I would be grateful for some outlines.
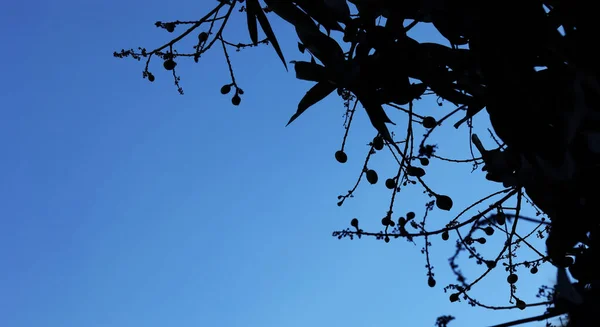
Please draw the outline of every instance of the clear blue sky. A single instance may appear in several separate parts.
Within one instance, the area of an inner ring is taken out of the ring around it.
[[[155,64],[156,83],[141,79],[142,63],[112,58],[113,50],[141,46],[153,48],[174,36],[152,26],[156,20],[198,20],[216,1],[61,1],[5,2],[0,13],[1,64],[0,171],[0,326],[15,327],[181,327],[204,326],[285,327],[326,326],[432,326],[437,315],[455,314],[457,327],[483,326],[539,313],[541,309],[491,312],[462,303],[450,303],[441,287],[453,281],[446,260],[455,246],[436,238],[431,249],[438,287],[428,288],[421,238],[416,246],[401,240],[387,244],[373,240],[350,241],[331,238],[331,231],[348,227],[351,217],[359,217],[365,229],[378,229],[390,196],[384,185],[363,185],[343,208],[336,207],[336,197],[354,184],[374,131],[361,111],[348,140],[349,163],[341,166],[332,158],[342,139],[343,108],[334,95],[310,110],[288,127],[284,127],[310,83],[295,80],[293,71],[286,73],[272,49],[264,47],[231,54],[238,80],[245,91],[240,107],[234,107],[218,92],[221,85],[229,82],[227,69],[218,48],[196,65],[180,63],[186,96],[178,95],[168,74]],[[470,174],[471,165],[457,167],[433,163],[425,179],[442,193],[454,195],[454,214],[476,199],[500,187],[485,181],[481,173]],[[439,155],[468,159],[467,132],[448,125],[432,139],[440,144]],[[510,296],[505,273],[498,271],[472,293],[491,304],[504,305]],[[554,269],[546,269],[533,278],[523,269],[518,294],[531,303],[538,285],[552,283]],[[423,212],[421,189],[416,187],[399,196],[396,215],[410,211]],[[287,59],[306,59],[298,50],[290,28],[275,20]],[[239,13],[225,34],[235,40],[249,40]],[[419,111],[439,118],[448,111],[427,99],[417,107]],[[395,170],[389,157],[378,154],[373,164],[383,177]],[[442,225],[450,215],[436,210],[429,219]],[[489,148],[493,145],[485,133],[486,116],[482,116],[479,132]],[[485,246],[496,250],[502,241],[497,233]],[[392,118],[402,127],[404,115],[392,113]],[[438,37],[422,29],[419,36],[434,40]],[[467,276],[476,277],[480,267],[472,267]]]

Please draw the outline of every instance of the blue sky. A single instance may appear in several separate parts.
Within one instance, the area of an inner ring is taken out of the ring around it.
[[[0,14],[2,44],[0,94],[2,105],[0,127],[0,241],[0,325],[14,327],[43,327],[282,326],[432,326],[437,316],[450,313],[458,318],[453,325],[465,327],[490,325],[539,313],[542,309],[495,311],[469,307],[465,302],[451,303],[441,287],[453,281],[446,261],[455,246],[436,238],[431,249],[438,287],[428,288],[421,238],[416,246],[401,240],[386,244],[375,240],[341,241],[331,237],[331,231],[348,227],[351,218],[359,217],[364,228],[378,230],[389,200],[389,191],[382,185],[363,185],[343,207],[336,207],[336,196],[350,189],[360,171],[369,142],[375,134],[365,114],[359,111],[348,141],[349,163],[340,166],[332,157],[342,140],[343,106],[333,95],[285,128],[298,100],[312,84],[294,79],[293,70],[287,73],[271,48],[262,47],[231,54],[236,76],[245,93],[240,106],[234,108],[218,89],[230,81],[224,59],[217,49],[197,63],[179,63],[185,96],[178,95],[169,74],[154,64],[155,83],[141,79],[142,63],[112,58],[112,52],[122,48],[160,45],[174,36],[152,26],[156,20],[194,20],[204,15],[215,1],[109,1],[8,2]],[[471,165],[451,166],[433,162],[425,179],[442,193],[453,195],[455,206],[450,215],[500,187],[485,181],[481,173],[470,174]],[[452,129],[453,120],[431,139],[440,145],[439,155],[468,159],[467,131]],[[510,295],[505,272],[497,270],[472,293],[491,304],[505,305]],[[538,285],[552,283],[554,269],[548,268],[531,278],[526,270],[520,271],[519,296],[531,303]],[[289,27],[274,19],[287,61],[307,59],[296,50],[296,40]],[[423,214],[421,189],[416,186],[398,197],[397,216],[411,210]],[[225,32],[233,40],[248,40],[240,13]],[[396,171],[389,156],[382,154],[374,157],[373,165],[383,177]],[[431,98],[417,105],[418,112],[440,118],[450,107],[439,108]],[[486,146],[494,143],[486,136],[487,118],[481,115],[477,126]],[[450,214],[436,210],[429,219],[443,226]],[[422,39],[440,40],[424,28],[416,35]],[[497,249],[503,239],[491,237],[485,248]],[[481,268],[466,265],[464,269],[474,279]],[[391,113],[400,127],[405,115]]]

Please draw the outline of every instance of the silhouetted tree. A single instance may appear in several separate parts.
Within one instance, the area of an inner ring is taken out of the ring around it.
[[[396,175],[383,181],[391,194],[390,206],[381,222],[384,229],[376,233],[363,230],[357,218],[350,219],[350,227],[333,233],[337,238],[371,236],[386,242],[398,238],[413,239],[423,237],[430,287],[436,284],[429,256],[430,237],[439,234],[448,241],[450,231],[457,235],[456,253],[449,262],[458,282],[446,286],[452,302],[464,299],[470,304],[496,309],[473,298],[468,293],[480,279],[503,262],[512,291],[509,308],[548,305],[547,314],[501,325],[508,326],[569,313],[568,326],[591,326],[596,324],[594,310],[599,308],[597,255],[598,222],[595,218],[600,176],[600,63],[596,57],[595,34],[598,30],[593,2],[558,0],[508,0],[497,3],[469,0],[263,0],[220,1],[202,18],[196,21],[156,22],[156,26],[172,33],[183,31],[169,42],[151,51],[141,48],[114,52],[115,57],[145,60],[143,77],[152,82],[156,76],[150,71],[152,59],[159,60],[162,68],[172,72],[178,91],[183,94],[177,70],[177,61],[190,58],[197,62],[205,52],[217,45],[222,49],[229,67],[232,82],[221,87],[221,94],[232,94],[231,103],[239,106],[243,92],[236,82],[227,51],[263,44],[271,45],[287,70],[285,57],[267,16],[272,12],[293,26],[297,34],[299,51],[310,55],[310,61],[292,61],[297,78],[315,83],[300,101],[288,124],[293,122],[307,109],[337,90],[346,108],[346,132],[335,157],[341,164],[349,160],[343,148],[359,102],[366,112],[377,134],[370,143],[363,168],[354,187],[338,198],[340,207],[365,179],[371,185],[379,182],[379,175],[369,164],[370,157],[381,150],[392,153],[399,166]],[[504,185],[503,191],[485,197],[464,210],[440,229],[426,229],[427,214],[433,210],[449,210],[454,206],[451,197],[430,188],[423,179],[430,160],[454,161],[436,155],[436,146],[426,141],[445,121],[460,114],[454,128],[470,128],[472,144],[480,154],[465,161],[487,172],[487,179]],[[526,303],[515,295],[516,267],[523,266],[535,274],[546,261],[558,267],[557,287],[540,289],[541,303]],[[422,218],[411,212],[393,217],[395,195],[409,184],[420,184],[430,197]],[[473,130],[472,118],[485,108],[498,139],[498,148],[487,150]],[[429,94],[456,107],[441,119],[418,114],[413,107],[414,102]],[[251,42],[247,44],[227,41],[222,32],[236,11],[243,12]],[[451,45],[420,42],[407,34],[416,24],[432,24]],[[467,282],[456,262],[459,253],[465,252],[479,264],[484,264],[488,270],[472,282]],[[546,239],[546,252],[533,249],[539,255],[536,260],[517,262],[514,253],[520,246],[530,246],[526,239],[532,235]],[[501,232],[507,239],[495,257],[483,257],[474,246],[483,243],[496,231]],[[393,132],[387,127],[393,123],[386,113],[387,108],[403,111],[408,117],[408,125]],[[526,236],[518,235],[516,227],[519,220],[535,221],[537,226]],[[191,53],[175,49],[179,41],[187,37],[198,37]],[[539,209],[537,219],[525,217],[520,213],[524,200]],[[459,220],[469,209],[491,200],[489,207],[467,219]],[[414,124],[421,124],[427,131],[420,141],[415,142]],[[454,317],[438,317],[436,325],[445,327]],[[516,199],[516,206],[510,207],[505,204],[511,197]],[[571,284],[566,274],[567,269],[576,282]],[[267,38],[259,39],[259,28]]]

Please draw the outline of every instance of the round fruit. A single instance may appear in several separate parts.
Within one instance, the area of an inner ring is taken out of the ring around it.
[[[451,302],[455,302],[459,300],[459,295],[458,293],[455,293],[451,294],[449,298]]]
[[[147,78],[148,76],[148,80],[151,82],[154,82],[155,81],[155,77],[152,73],[148,73]]]
[[[449,235],[448,231],[444,231],[441,236],[444,241],[447,241],[449,239]]]
[[[485,228],[484,229],[484,233],[485,231],[486,235],[490,236],[494,234],[494,228],[490,226]]]
[[[382,137],[378,136],[374,138],[372,142],[374,149],[378,150],[382,150],[384,146],[384,141]]]
[[[409,166],[408,168],[407,166],[406,172],[409,176],[418,177],[418,178],[423,177],[426,173],[424,169],[419,167]]]
[[[347,162],[347,156],[344,151],[340,150],[336,152],[335,155],[336,160],[340,163],[344,163]]]
[[[357,218],[353,218],[351,221],[351,226],[357,228],[358,228],[358,224],[359,222]]]
[[[400,217],[398,220],[398,225],[402,227],[403,226],[406,224],[406,219],[404,217]]]
[[[396,183],[394,179],[390,178],[388,178],[385,182],[385,186],[389,189],[394,189],[396,187]]]
[[[415,218],[416,214],[413,212],[408,212],[406,215],[407,219],[409,219],[410,220]]]
[[[205,42],[208,38],[208,34],[205,32],[201,32],[198,36],[199,41],[201,42]]]
[[[453,202],[451,198],[445,195],[436,195],[436,205],[439,209],[449,211],[452,207],[453,206]]]
[[[428,283],[429,287],[433,287],[431,288],[435,287],[436,283],[436,280],[432,277],[430,276],[428,279]]]
[[[390,240],[389,236],[385,236],[384,242],[385,241],[387,243],[391,242],[390,241]]]
[[[409,176],[420,178],[426,175],[426,173],[424,169],[419,167],[409,166],[408,168],[407,166],[407,171],[406,171]]]
[[[427,158],[419,158],[421,165],[426,166],[429,164],[429,159]]]
[[[232,97],[231,101],[234,106],[238,106],[241,102],[241,99],[238,94],[236,94]]]
[[[530,270],[530,271],[532,274],[536,274],[538,272],[538,268],[536,267],[532,267]]]
[[[516,305],[520,310],[524,310],[526,307],[526,303],[520,299],[516,301]]]
[[[500,225],[504,225],[506,220],[504,213],[500,212],[498,212],[495,217],[496,222]]]
[[[496,267],[496,262],[494,261],[485,261],[486,265],[489,269],[492,269]]]
[[[518,277],[517,275],[513,273],[514,274],[510,274],[507,278],[507,282],[510,284],[514,284],[518,281]]]
[[[378,180],[378,176],[376,172],[376,171],[371,169],[366,172],[366,176],[367,180],[370,184],[376,184]]]
[[[424,117],[422,123],[425,128],[429,129],[434,128],[437,124],[437,122],[435,118],[430,116],[426,116],[428,117]]]
[[[223,85],[220,90],[220,93],[224,95],[229,93],[231,90],[231,85],[229,84],[225,84],[227,85]]]
[[[486,238],[482,237],[481,238],[473,239],[477,242],[481,244],[485,244],[487,242]]]
[[[166,70],[173,70],[177,64],[176,63],[173,59],[169,59],[164,61],[163,65]]]
[[[167,23],[164,25],[166,30],[170,33],[174,32],[175,28],[175,24],[173,23]]]

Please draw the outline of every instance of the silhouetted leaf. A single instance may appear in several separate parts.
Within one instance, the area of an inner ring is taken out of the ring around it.
[[[311,17],[328,30],[332,30],[343,31],[343,30],[332,13],[332,11],[326,6],[324,1],[306,0],[295,0],[296,4],[301,8]]]
[[[428,86],[423,83],[419,83],[415,84],[412,84],[409,88],[411,95],[414,101],[414,99],[418,99],[423,95],[427,88],[427,87]]]
[[[385,112],[381,104],[376,101],[376,97],[371,93],[358,89],[355,93],[367,113],[370,120],[372,124],[383,138],[390,143],[394,142],[389,131],[389,130],[385,124],[390,123],[394,124],[389,118]]]
[[[299,61],[293,61],[296,74],[296,78],[298,79],[317,82],[324,81],[326,77],[326,68],[323,66],[316,63],[311,62]]]
[[[267,38],[272,45],[282,62],[287,70],[287,65],[281,49],[275,35],[267,18],[265,14],[262,9],[257,12],[257,18]]]
[[[329,8],[330,8],[334,15],[336,19],[343,22],[347,22],[350,18],[350,10],[346,0],[324,0],[325,5]]]
[[[291,118],[286,126],[293,122],[296,119],[307,109],[311,106],[315,104],[323,99],[333,92],[337,87],[333,84],[326,81],[322,81],[313,86],[305,95],[300,101],[297,111]]]
[[[291,0],[265,0],[265,2],[274,13],[291,24],[295,26],[300,22],[312,22],[312,19],[304,12],[298,8],[293,4]]]
[[[326,66],[335,65],[342,62],[345,59],[343,50],[335,40],[321,32],[315,24],[311,22],[311,23],[296,24],[296,32],[300,40],[309,51]]]
[[[247,25],[251,41],[255,46],[258,42],[258,37],[257,20],[256,16],[258,11],[262,11],[259,4],[258,0],[247,0],[246,3]]]

